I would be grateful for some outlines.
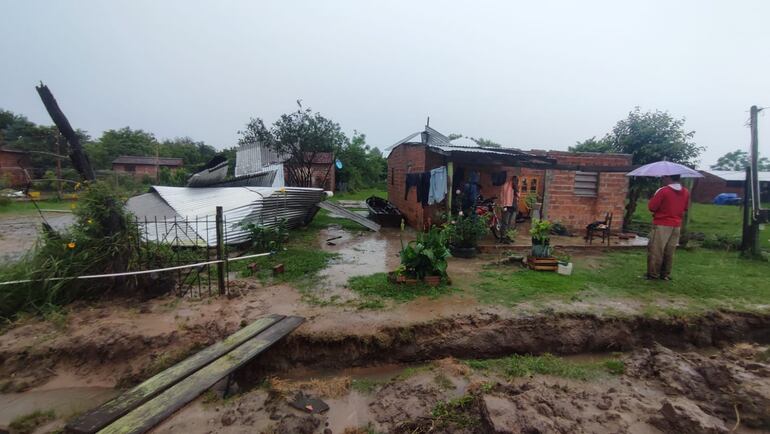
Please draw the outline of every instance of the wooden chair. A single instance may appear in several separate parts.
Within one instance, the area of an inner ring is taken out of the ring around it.
[[[606,243],[609,245],[611,227],[613,217],[613,213],[607,212],[603,221],[597,221],[588,225],[586,228],[586,234],[585,239],[588,244],[592,244],[593,238],[596,235],[600,235],[602,240],[602,244]]]

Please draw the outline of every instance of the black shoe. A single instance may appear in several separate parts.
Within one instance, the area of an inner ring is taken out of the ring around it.
[[[644,275],[644,279],[649,280],[658,280],[658,278],[648,275]]]

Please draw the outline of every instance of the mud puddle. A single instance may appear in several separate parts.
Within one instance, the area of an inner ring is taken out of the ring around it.
[[[399,264],[400,238],[400,230],[383,227],[380,232],[367,232],[353,233],[337,227],[330,227],[320,231],[318,242],[321,249],[338,255],[327,267],[319,273],[322,283],[319,287],[327,297],[333,297],[342,302],[355,298],[355,294],[347,290],[347,282],[350,277],[390,271],[394,270]]]
[[[112,388],[106,387],[66,387],[64,388],[53,388],[41,390],[34,390],[22,393],[0,394],[0,426],[7,426],[16,418],[38,411],[44,412],[52,409],[58,418],[66,418],[97,406],[116,396],[118,392]]]

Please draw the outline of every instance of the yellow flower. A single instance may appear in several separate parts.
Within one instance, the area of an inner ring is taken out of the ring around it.
[[[89,218],[88,220],[87,218],[87,223],[89,224],[93,224],[93,220]]]
[[[74,242],[69,242],[67,245],[68,248],[70,249],[74,249],[76,247],[76,243]]]
[[[81,185],[81,183],[79,182],[75,184],[74,189],[76,190],[80,189]]]

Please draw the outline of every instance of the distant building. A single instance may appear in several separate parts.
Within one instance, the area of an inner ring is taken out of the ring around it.
[[[292,186],[292,174],[306,169],[307,168],[294,166],[288,163],[289,156],[279,154],[260,143],[251,143],[240,146],[236,153],[235,180],[241,180],[246,183],[233,185],[271,186],[275,187]],[[334,190],[336,180],[334,157],[331,152],[316,152],[312,157],[312,163],[310,153],[306,154],[306,158],[310,164],[310,168],[312,183],[311,187],[332,191]]]
[[[28,152],[10,149],[4,147],[0,147],[0,186],[5,188],[14,187],[20,187],[25,185],[27,181],[26,176],[24,172],[24,168],[30,169],[31,165]]]
[[[173,171],[183,166],[183,160],[180,158],[161,158],[142,156],[120,156],[112,162],[112,170],[116,172],[126,172],[138,177],[143,177],[146,175],[152,177],[156,176],[160,167],[167,167]]]
[[[734,193],[743,199],[744,195],[745,171],[699,170],[704,177],[695,179],[692,194],[692,201],[700,203],[711,203],[718,194],[723,193]],[[758,172],[760,184],[760,198],[762,202],[767,203],[770,199],[770,172]]]

